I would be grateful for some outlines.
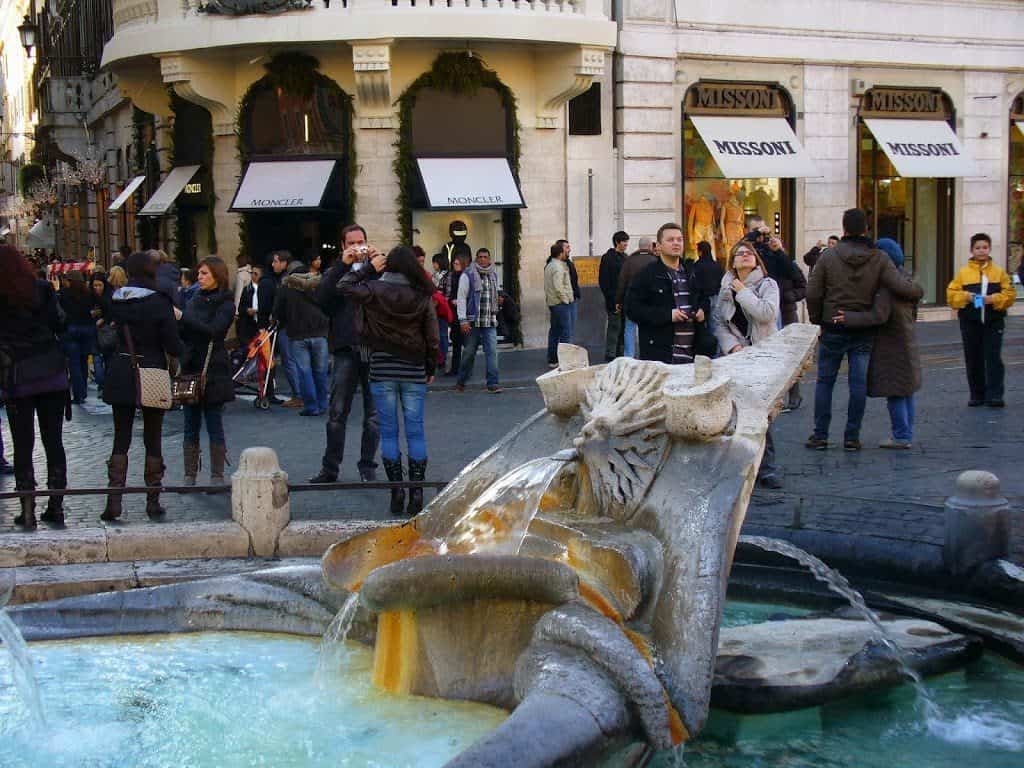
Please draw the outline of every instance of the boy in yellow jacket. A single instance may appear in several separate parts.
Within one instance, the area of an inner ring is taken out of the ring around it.
[[[1004,407],[1004,383],[1005,371],[1001,356],[1006,312],[1015,301],[1015,291],[1009,274],[991,261],[991,239],[987,234],[979,233],[971,237],[971,260],[958,273],[947,288],[947,304],[957,310],[964,347],[966,370],[970,393],[969,406]]]

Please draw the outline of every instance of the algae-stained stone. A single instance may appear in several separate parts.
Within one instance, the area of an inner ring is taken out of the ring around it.
[[[40,528],[29,536],[22,533],[0,535],[0,554],[13,565],[33,566],[50,565],[61,565],[75,563],[99,563],[107,560],[107,541],[104,528],[86,528],[58,530]]]
[[[765,623],[722,629],[711,700],[714,706],[739,713],[768,713],[817,706],[853,694],[886,688],[906,681],[906,676],[891,652],[875,640],[875,629],[866,621],[835,618],[809,618]],[[882,622],[888,633],[903,650],[908,664],[921,675],[944,672],[977,657],[983,648],[977,638],[956,634],[935,623],[911,619],[894,619]]]
[[[189,559],[215,557],[246,557],[249,553],[249,538],[244,529],[233,521],[219,523],[183,524],[168,523],[159,525],[112,527],[106,528],[108,556],[111,561]]]

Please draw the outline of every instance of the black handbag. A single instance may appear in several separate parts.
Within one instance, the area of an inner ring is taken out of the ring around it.
[[[197,405],[202,401],[205,391],[207,373],[213,349],[213,340],[208,345],[207,352],[202,370],[199,374],[179,374],[172,379],[172,398],[174,403],[180,405]]]
[[[118,340],[118,330],[116,325],[110,322],[105,322],[97,327],[97,345],[101,353],[109,355],[116,351]]]

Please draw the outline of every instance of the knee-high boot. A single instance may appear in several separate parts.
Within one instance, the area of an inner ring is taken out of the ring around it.
[[[211,463],[210,470],[210,485],[225,485],[224,471],[226,460],[226,445],[222,444],[210,443],[210,459]]]
[[[403,481],[403,469],[401,455],[398,460],[394,461],[382,458],[386,474],[389,481]],[[405,489],[391,489],[390,513],[395,516],[399,516],[404,513],[405,501]]]
[[[63,496],[49,496],[46,511],[40,516],[43,521],[56,528],[63,528],[65,522],[63,508]],[[48,467],[48,490],[61,490],[67,488],[67,476],[66,467]]]
[[[35,530],[37,526],[35,511],[35,496],[26,496],[19,499],[21,511],[14,519],[14,525],[23,527],[25,531]],[[21,491],[34,491],[36,487],[34,472],[30,462],[20,473],[16,468],[15,480],[15,489]]]
[[[112,454],[107,462],[108,472],[108,488],[125,488],[128,464],[128,454]],[[108,494],[105,509],[101,516],[103,521],[112,521],[118,519],[122,513],[122,496],[118,494]]]
[[[411,517],[419,513],[423,507],[423,502],[424,490],[422,487],[410,488],[407,514]],[[408,473],[410,481],[424,481],[425,475],[427,464],[427,459],[420,461],[408,458]]]
[[[147,456],[145,460],[144,481],[146,486],[161,486],[165,468],[162,457]],[[161,519],[165,514],[165,509],[160,506],[159,499],[160,493],[156,492],[147,492],[146,514],[152,519]]]
[[[184,471],[184,485],[194,487],[200,464],[200,447],[198,442],[184,442],[183,447]]]

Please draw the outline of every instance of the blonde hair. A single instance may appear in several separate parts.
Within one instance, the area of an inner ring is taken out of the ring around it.
[[[741,240],[733,245],[729,252],[728,269],[735,274],[734,262],[738,249],[744,248],[754,253],[757,268],[759,268],[764,276],[768,277],[768,272],[764,263],[755,246],[747,240]]]
[[[127,274],[122,266],[113,266],[110,270],[107,279],[108,284],[115,289],[126,286],[127,285],[128,279]]]

